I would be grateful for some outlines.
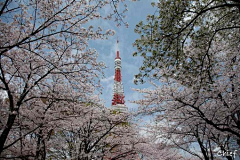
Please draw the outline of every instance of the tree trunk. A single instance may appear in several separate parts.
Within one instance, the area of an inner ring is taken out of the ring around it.
[[[8,120],[6,126],[3,131],[0,137],[0,154],[2,153],[4,146],[5,143],[9,133],[12,127],[14,122],[17,115],[15,114],[9,114]]]
[[[36,155],[35,159],[38,160],[45,160],[46,154],[45,148],[46,150],[45,146],[45,142],[42,135],[42,129],[40,129],[38,136],[37,147],[36,151]]]

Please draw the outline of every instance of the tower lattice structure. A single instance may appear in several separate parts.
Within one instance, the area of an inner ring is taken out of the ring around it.
[[[127,112],[128,110],[126,106],[125,107],[124,93],[122,81],[121,70],[121,59],[119,55],[119,49],[118,44],[119,46],[119,42],[117,39],[117,55],[115,59],[115,76],[114,81],[113,94],[112,105],[112,109],[115,110],[122,112]]]

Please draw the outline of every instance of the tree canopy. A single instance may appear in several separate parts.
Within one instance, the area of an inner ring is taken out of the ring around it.
[[[19,158],[26,159],[30,158],[41,159],[45,159],[48,151],[51,147],[49,141],[51,136],[58,131],[66,131],[69,124],[74,126],[80,122],[83,114],[82,110],[86,109],[83,104],[94,103],[99,106],[100,101],[96,90],[101,89],[100,78],[102,77],[105,64],[97,60],[98,54],[96,50],[91,48],[88,44],[88,40],[104,39],[115,34],[113,30],[108,29],[105,31],[99,26],[94,26],[89,23],[100,19],[105,20],[110,20],[114,17],[117,25],[126,24],[123,20],[124,13],[120,13],[117,9],[118,0],[106,0],[102,1],[94,0],[62,0],[52,1],[44,0],[16,1],[6,0],[0,2],[0,90],[6,92],[6,97],[1,97],[0,126],[1,130],[0,141],[0,150],[1,158]],[[112,10],[108,13],[103,15],[101,9],[109,6]],[[123,11],[126,12],[126,5]]]
[[[140,38],[135,41],[133,45],[137,47],[137,52],[133,53],[133,56],[141,56],[144,58],[140,73],[135,76],[135,83],[143,83],[148,79],[153,85],[155,89],[135,89],[139,92],[144,93],[144,99],[135,101],[139,106],[139,114],[157,114],[156,122],[160,125],[158,134],[168,137],[175,146],[201,159],[213,159],[217,158],[214,149],[218,147],[225,151],[229,149],[234,150],[234,147],[239,147],[240,129],[239,81],[239,75],[240,27],[240,2],[236,0],[183,0],[179,1],[169,0],[160,0],[152,5],[156,10],[153,15],[148,15],[146,21],[142,21],[136,25],[135,32],[139,34]],[[201,150],[201,154],[194,152],[191,148],[196,142]],[[231,159],[231,155],[225,158]],[[238,143],[238,145],[229,145]]]
[[[185,0],[181,1],[165,0],[154,3],[153,1],[152,5],[156,10],[155,15],[148,15],[146,23],[145,25],[143,21],[136,25],[135,32],[140,34],[140,38],[136,40],[133,45],[137,47],[137,52],[133,54],[134,56],[139,55],[144,57],[143,65],[140,69],[140,74],[136,75],[136,78],[142,81],[145,76],[153,75],[151,78],[160,76],[153,71],[166,67],[170,70],[162,76],[175,76],[180,79],[181,74],[185,74],[184,78],[187,82],[188,75],[205,77],[210,83],[212,80],[212,76],[211,69],[216,62],[213,58],[214,53],[211,50],[215,47],[217,43],[228,43],[229,48],[234,49],[238,49],[239,31],[239,5],[240,7],[239,1],[233,0],[226,1],[224,0]],[[188,52],[193,48],[197,49],[193,55]]]

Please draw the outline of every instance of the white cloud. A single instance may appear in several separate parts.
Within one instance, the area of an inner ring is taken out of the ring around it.
[[[101,82],[106,83],[108,83],[114,79],[114,76],[111,76],[103,79],[101,79]]]

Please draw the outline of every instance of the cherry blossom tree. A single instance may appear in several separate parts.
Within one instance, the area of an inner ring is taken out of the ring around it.
[[[108,20],[115,18],[117,25],[123,24],[128,25],[123,20],[124,12],[128,11],[126,7],[121,14],[117,9],[118,3],[124,3],[124,1],[112,0],[104,0],[100,1],[96,0],[72,0],[44,1],[46,0],[15,1],[5,0],[0,3],[0,30],[1,34],[0,51],[0,89],[6,92],[7,96],[1,100],[1,116],[0,123],[1,127],[0,144],[0,154],[10,158],[20,158],[25,159],[29,158],[44,159],[46,156],[47,149],[51,148],[50,144],[46,142],[58,126],[67,127],[69,118],[79,116],[82,103],[94,103],[100,101],[95,91],[101,89],[99,80],[103,74],[104,63],[97,61],[98,52],[94,49],[91,49],[88,45],[88,40],[103,39],[114,34],[114,30],[106,30],[105,33],[101,27],[93,26],[89,23],[98,20]],[[101,9],[106,7],[111,7],[113,12],[106,15],[101,15]]]
[[[156,14],[147,16],[147,24],[140,22],[136,27],[135,32],[141,34],[141,38],[137,39],[134,44],[138,50],[133,56],[140,55],[144,58],[143,65],[140,69],[140,73],[135,77],[137,82],[143,82],[148,77],[155,89],[149,89],[135,90],[145,94],[145,98],[134,102],[139,104],[139,114],[157,114],[156,121],[162,126],[158,129],[164,129],[164,132],[158,134],[167,136],[179,148],[201,159],[216,159],[216,154],[214,150],[217,146],[223,150],[235,150],[239,145],[240,132],[239,83],[239,52],[240,48],[239,37],[239,1],[232,0],[228,1],[175,1],[169,0],[151,4],[156,8]],[[198,144],[201,154],[192,151],[194,144]],[[226,158],[230,159],[234,156],[227,156]]]
[[[76,116],[67,119],[69,126],[62,122],[62,126],[55,127],[54,133],[49,140],[48,143],[51,144],[48,153],[47,158],[60,159],[82,159],[86,160],[91,159],[118,159],[125,158],[128,156],[136,154],[136,150],[132,148],[133,142],[131,140],[136,140],[133,130],[129,126],[127,122],[128,115],[124,114],[114,114],[108,109],[103,106],[96,106],[96,104],[89,103],[82,106],[77,106],[81,108],[81,113]],[[60,143],[62,145],[57,145]]]
[[[135,103],[139,104],[139,114],[154,114],[158,113],[156,120],[158,123],[163,124],[158,128],[165,131],[164,135],[170,138],[173,143],[178,147],[201,159],[215,159],[216,153],[213,152],[217,146],[223,150],[236,150],[240,145],[231,146],[231,143],[236,143],[239,138],[239,129],[238,125],[239,119],[239,103],[238,99],[239,91],[238,79],[239,75],[237,72],[239,65],[233,65],[232,57],[226,58],[224,54],[228,52],[228,46],[221,44],[218,48],[223,48],[218,51],[215,58],[218,62],[213,70],[218,78],[214,77],[214,83],[206,85],[201,84],[201,79],[198,77],[191,79],[196,82],[190,87],[182,84],[180,80],[167,77],[162,77],[160,80],[160,86],[152,83],[156,89],[151,89],[135,90],[145,94],[145,98],[141,100],[135,101]],[[191,150],[194,143],[197,143],[201,149],[201,151],[204,156],[202,157]],[[162,75],[168,73],[169,69],[167,68],[157,72]],[[236,56],[236,59],[239,59],[237,49],[236,52],[231,52],[232,56]],[[191,52],[195,53],[197,52],[193,49]],[[179,75],[183,79],[184,75]],[[231,156],[226,158],[231,159]]]

